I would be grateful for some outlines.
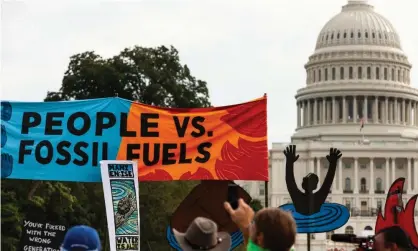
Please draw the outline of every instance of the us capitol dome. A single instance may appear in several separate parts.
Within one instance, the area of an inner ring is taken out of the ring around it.
[[[351,215],[349,222],[334,233],[353,233],[358,235],[365,230],[374,230],[378,209],[384,206],[387,192],[395,178],[405,177],[404,206],[411,196],[418,193],[418,89],[411,87],[410,71],[412,66],[402,48],[400,38],[390,21],[375,11],[373,6],[365,0],[349,0],[339,13],[329,20],[319,33],[314,52],[305,64],[306,74],[306,86],[297,91],[296,96],[297,128],[291,139],[292,143],[297,145],[297,152],[300,156],[294,167],[296,181],[301,190],[302,177],[311,172],[318,175],[321,185],[328,170],[328,162],[325,157],[332,146],[342,150],[343,156],[338,163],[336,174],[327,201],[342,204],[349,208]],[[289,143],[274,143],[270,152],[270,179],[268,192],[269,206],[277,207],[291,202],[285,182],[285,162],[283,151]],[[331,232],[326,234],[312,234],[311,248],[318,251],[336,247],[343,248],[345,244],[336,244],[329,241]],[[265,191],[263,182],[242,182],[243,187],[254,197],[264,201]],[[300,234],[294,249],[305,250],[307,241],[306,234]],[[418,209],[414,221],[418,223]]]

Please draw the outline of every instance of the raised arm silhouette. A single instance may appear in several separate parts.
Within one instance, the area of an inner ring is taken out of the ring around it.
[[[330,153],[326,157],[329,163],[329,168],[325,179],[319,190],[315,193],[312,192],[317,188],[319,180],[317,175],[313,173],[310,173],[302,179],[302,188],[306,191],[304,192],[300,191],[296,183],[294,175],[294,164],[298,159],[300,155],[296,155],[296,145],[289,145],[284,151],[286,158],[286,182],[289,193],[294,205],[296,212],[305,215],[311,215],[319,212],[328,195],[334,178],[338,159],[342,156],[341,152],[335,148],[330,148]]]

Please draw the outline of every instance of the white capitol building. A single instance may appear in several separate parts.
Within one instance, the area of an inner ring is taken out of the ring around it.
[[[275,207],[291,202],[285,182],[285,158],[283,151],[288,144],[295,144],[300,158],[295,164],[295,177],[300,190],[303,177],[310,172],[318,174],[321,185],[328,170],[328,162],[325,157],[332,146],[342,150],[343,156],[339,163],[328,200],[345,205],[350,209],[351,217],[347,224],[334,233],[353,233],[358,235],[365,230],[374,230],[377,209],[384,206],[387,190],[395,179],[401,177],[406,177],[403,199],[405,204],[410,197],[418,193],[418,89],[411,87],[410,80],[411,65],[402,49],[400,39],[392,24],[384,17],[374,11],[374,7],[365,0],[349,0],[340,13],[333,17],[321,30],[317,40],[315,51],[310,57],[305,67],[307,75],[305,87],[298,90],[296,96],[297,128],[291,139],[291,143],[274,143],[270,151],[270,179],[268,191],[269,205]],[[329,240],[330,234],[312,234],[311,251],[318,251],[336,247],[352,250],[347,244],[336,244]],[[265,191],[263,182],[238,182],[254,197],[264,202]],[[299,234],[295,250],[306,250],[307,234]],[[418,211],[414,220],[418,227]],[[364,127],[360,132],[360,124],[363,119]]]

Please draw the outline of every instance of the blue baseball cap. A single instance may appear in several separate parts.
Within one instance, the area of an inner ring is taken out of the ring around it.
[[[70,251],[73,249],[77,248],[77,250],[95,251],[99,251],[101,248],[100,239],[97,231],[91,227],[83,225],[78,225],[80,226],[75,226],[69,229],[66,234],[60,251]]]

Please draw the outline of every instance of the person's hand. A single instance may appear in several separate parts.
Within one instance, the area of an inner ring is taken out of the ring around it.
[[[231,206],[230,203],[226,202],[224,204],[225,209],[231,217],[232,221],[241,229],[245,229],[248,228],[253,220],[255,214],[253,210],[249,205],[245,203],[243,199],[239,199],[238,204],[238,208],[234,210]]]
[[[341,158],[342,154],[337,148],[330,148],[330,152],[329,155],[326,156],[327,160],[331,163],[336,163],[339,158]]]
[[[296,147],[295,145],[291,145],[285,148],[284,153],[286,157],[287,161],[289,161],[293,163],[297,161],[299,157],[299,155],[296,155]]]

